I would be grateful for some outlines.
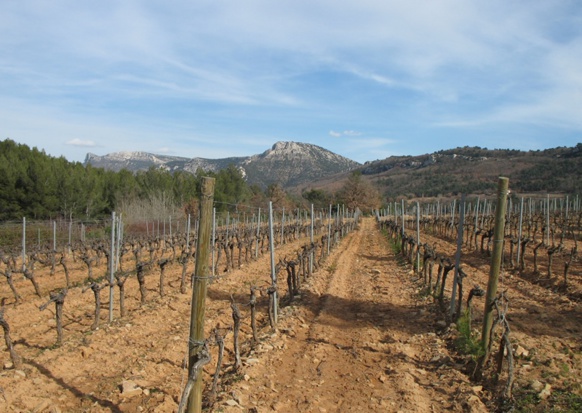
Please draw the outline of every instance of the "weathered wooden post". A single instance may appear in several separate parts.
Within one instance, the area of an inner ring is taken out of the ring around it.
[[[275,262],[275,256],[273,234],[273,212],[272,203],[270,200],[269,205],[269,234],[270,252],[271,274],[271,288],[274,289],[273,294],[273,320],[275,327],[278,321],[278,307],[277,284],[277,276]]]
[[[258,258],[259,246],[260,226],[261,224],[261,210],[262,209],[258,208],[257,222],[256,239],[255,255],[255,259],[257,259]]]
[[[114,290],[115,285],[114,272],[115,241],[115,211],[112,211],[111,232],[111,246],[109,264],[109,323],[113,322],[113,312]]]
[[[454,276],[451,299],[450,306],[450,316],[454,317],[456,293],[460,275],[459,273],[461,256],[462,251],[463,237],[463,232],[465,213],[465,195],[464,192],[461,196],[459,222],[457,236],[457,247],[455,255],[455,259]],[[456,317],[460,317],[461,314],[456,314]]]
[[[23,217],[22,226],[22,271],[24,272],[26,269],[26,217]]]
[[[332,206],[330,203],[329,207],[329,211],[328,228],[327,248],[327,254],[329,257],[330,251],[330,246],[331,230],[332,212]]]
[[[483,367],[489,356],[489,348],[491,329],[493,321],[494,301],[497,293],[497,289],[503,251],[506,201],[508,193],[508,187],[509,179],[505,177],[499,177],[498,186],[497,204],[495,218],[495,223],[493,239],[493,247],[489,278],[486,295],[484,311],[481,345],[485,353],[480,363],[480,367]]]
[[[209,265],[209,249],[212,221],[212,214],[215,178],[203,177],[202,181],[200,207],[200,221],[197,240],[195,270],[193,280],[189,345],[189,378],[196,374],[196,378],[188,400],[188,413],[199,413],[202,409],[202,375],[192,371],[201,357],[204,346],[204,327],[205,301],[207,290],[207,282],[210,274]]]
[[[310,241],[313,245],[314,239],[314,206],[315,205],[311,204],[311,216],[310,237]],[[309,260],[309,275],[311,276],[313,271],[314,259],[314,251],[312,248],[310,253]]]
[[[420,268],[420,208],[418,200],[416,203],[416,240],[417,244],[416,255],[415,274],[419,276]]]

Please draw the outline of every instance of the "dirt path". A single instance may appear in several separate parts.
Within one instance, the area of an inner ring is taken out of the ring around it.
[[[319,270],[304,287],[301,298],[284,310],[278,333],[261,344],[246,362],[244,380],[233,386],[232,395],[238,406],[226,407],[227,411],[241,411],[241,407],[258,412],[364,412],[418,412],[487,411],[476,396],[467,378],[456,370],[443,341],[434,332],[437,320],[428,307],[424,308],[404,268],[398,265],[386,238],[382,236],[372,218],[362,220],[361,229],[349,235],[326,262],[327,268]]]

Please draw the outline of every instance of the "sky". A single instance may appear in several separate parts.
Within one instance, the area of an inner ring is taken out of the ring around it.
[[[99,155],[126,150],[188,157],[219,158],[260,154],[279,140],[312,143],[361,163],[396,155],[418,155],[461,146],[479,146],[483,148],[533,150],[575,145],[582,140],[582,2],[578,0],[357,0],[171,0],[86,0],[5,0],[0,3],[0,137],[45,150],[47,154],[82,162],[88,152]]]

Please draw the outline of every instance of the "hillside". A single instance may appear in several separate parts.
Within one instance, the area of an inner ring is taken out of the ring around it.
[[[498,176],[506,176],[510,178],[512,192],[537,192],[578,193],[582,192],[582,142],[576,146],[547,149],[542,151],[494,150],[476,147],[463,147],[417,156],[393,156],[382,160],[366,163],[358,169],[364,177],[378,186],[383,194],[389,198],[404,195],[411,197],[429,196],[428,197],[452,195],[463,193],[495,193]],[[313,188],[339,187],[349,174],[342,174],[334,177],[333,181],[324,179],[297,186],[294,191],[299,192]]]
[[[88,154],[84,164],[115,171],[126,169],[133,172],[146,170],[152,167],[160,168],[170,171],[184,171],[195,173],[199,169],[215,172],[234,164],[241,171],[251,185],[255,184],[265,189],[269,184],[277,183],[286,188],[352,170],[361,164],[336,154],[316,145],[296,142],[277,142],[268,150],[260,154],[246,157],[235,157],[215,159],[197,158],[191,158],[157,155],[141,152],[124,152],[108,154],[103,156]]]

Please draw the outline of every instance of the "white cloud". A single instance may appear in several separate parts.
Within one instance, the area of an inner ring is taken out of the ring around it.
[[[84,147],[95,147],[96,145],[94,141],[90,140],[82,140],[78,138],[74,138],[66,142],[67,145],[77,146]]]
[[[500,0],[469,2],[462,0],[398,0],[349,2],[296,0],[200,1],[151,2],[105,0],[88,4],[59,0],[33,0],[25,6],[18,2],[0,2],[0,87],[4,96],[0,114],[5,135],[29,136],[37,123],[41,144],[53,145],[58,154],[64,149],[42,137],[44,131],[69,150],[101,144],[103,148],[157,147],[159,135],[177,137],[196,146],[206,139],[214,152],[237,152],[234,144],[217,145],[216,137],[240,136],[242,129],[249,140],[282,135],[304,136],[315,130],[325,131],[326,125],[358,125],[367,131],[330,130],[328,135],[338,142],[379,143],[369,137],[370,131],[397,130],[404,142],[408,130],[433,125],[484,130],[492,125],[547,126],[582,130],[582,12],[580,3],[569,0],[514,2]],[[10,110],[7,102],[20,101],[23,111]],[[255,130],[249,130],[248,118],[257,120]],[[422,146],[420,133],[411,150]],[[171,142],[177,154],[183,149]],[[376,155],[373,144],[368,154]]]
[[[363,133],[353,130],[345,130],[341,132],[333,131],[335,130],[330,130],[329,135],[333,137],[339,137],[346,136],[350,137],[361,136],[362,134]]]

